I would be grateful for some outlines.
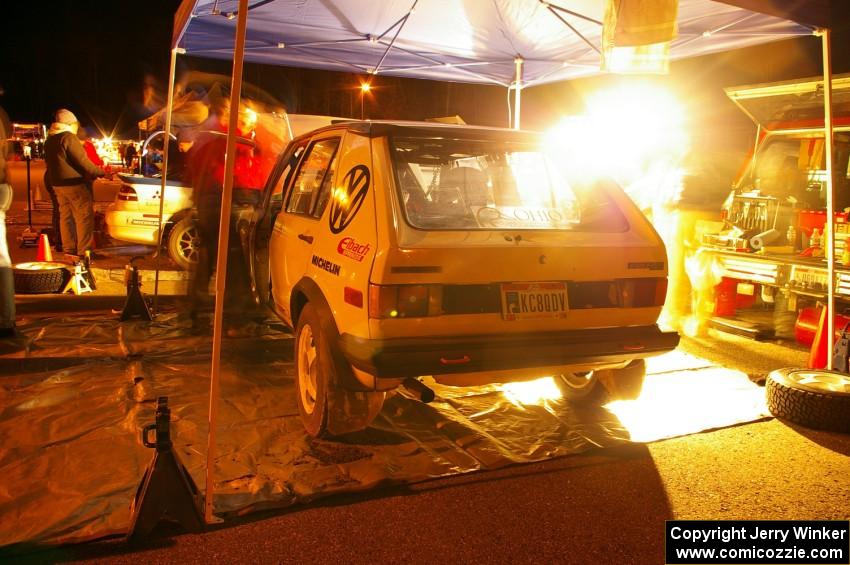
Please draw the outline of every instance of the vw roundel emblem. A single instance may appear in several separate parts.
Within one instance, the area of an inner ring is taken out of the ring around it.
[[[365,165],[356,165],[348,171],[342,180],[342,185],[331,198],[329,218],[329,228],[335,234],[342,232],[351,223],[365,200],[370,184],[370,171]]]

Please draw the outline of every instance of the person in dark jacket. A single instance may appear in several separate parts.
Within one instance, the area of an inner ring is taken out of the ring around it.
[[[77,137],[79,123],[75,115],[67,109],[61,109],[56,112],[55,122],[51,125],[45,145],[45,160],[47,176],[56,193],[59,204],[63,247],[66,254],[81,255],[93,249],[94,216],[92,195],[86,185],[87,179],[105,176],[105,171],[91,162]],[[71,230],[72,220],[75,229]]]

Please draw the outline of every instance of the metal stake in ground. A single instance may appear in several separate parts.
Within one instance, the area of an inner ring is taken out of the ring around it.
[[[27,198],[28,222],[28,227],[22,233],[20,237],[20,247],[34,247],[38,245],[38,235],[33,231],[32,220],[32,212],[33,202],[31,190],[31,157],[27,154],[26,159]]]
[[[145,426],[142,431],[142,441],[145,446],[156,449],[131,505],[131,521],[127,539],[128,543],[134,544],[143,541],[162,520],[176,522],[189,532],[199,532],[203,530],[203,515],[200,508],[201,498],[193,479],[172,448],[170,436],[170,410],[167,404],[167,397],[157,397],[156,423]],[[155,432],[155,439],[152,443],[148,437],[151,432]]]

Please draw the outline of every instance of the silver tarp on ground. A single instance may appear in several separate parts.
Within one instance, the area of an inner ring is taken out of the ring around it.
[[[648,441],[766,417],[763,392],[743,375],[677,352],[652,360],[644,394],[637,401],[612,403],[607,409],[576,410],[561,399],[551,378],[528,383],[459,389],[434,385],[437,400],[426,406],[400,393],[390,396],[372,428],[334,441],[310,439],[303,431],[295,402],[291,335],[283,330],[256,324],[224,342],[214,511],[222,514],[293,505],[333,493],[363,490],[387,483],[401,483],[561,456],[633,440]],[[21,326],[27,337],[26,349],[0,356],[0,545],[78,541],[125,532],[129,524],[129,505],[152,453],[141,444],[140,429],[153,421],[157,396],[168,396],[172,414],[172,438],[180,458],[203,490],[208,406],[210,335],[195,335],[174,316],[163,315],[155,323],[126,323],[89,317],[44,319]]]

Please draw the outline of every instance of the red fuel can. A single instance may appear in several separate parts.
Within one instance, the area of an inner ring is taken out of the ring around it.
[[[755,295],[758,290],[758,285],[743,282],[737,279],[728,277],[722,277],[721,282],[715,286],[715,302],[714,315],[719,316],[734,316],[737,309],[745,309],[751,307],[755,302]],[[745,285],[750,288],[748,293],[739,293],[739,284]]]

